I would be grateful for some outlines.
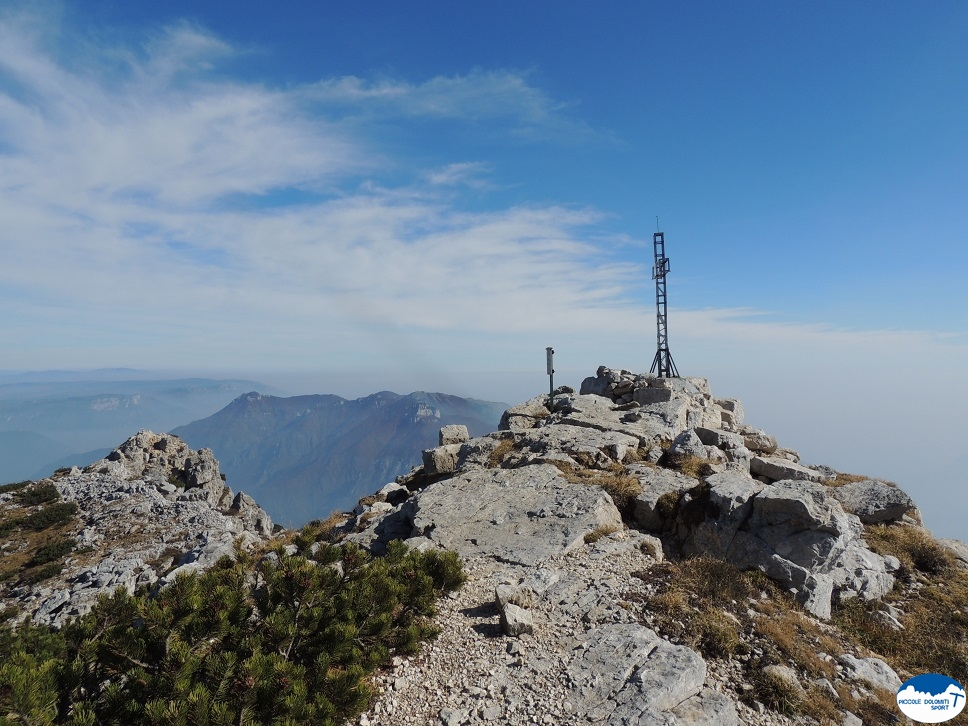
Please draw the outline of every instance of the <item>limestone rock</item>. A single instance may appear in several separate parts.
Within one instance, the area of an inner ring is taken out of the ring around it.
[[[585,468],[606,468],[610,465],[624,460],[629,452],[635,450],[639,443],[639,438],[616,431],[604,431],[584,426],[563,424],[541,427],[524,431],[517,440],[518,446],[524,453],[524,458],[539,462],[547,458],[559,458],[562,453]]]
[[[773,481],[786,480],[799,480],[813,482],[820,482],[823,478],[820,472],[800,465],[792,461],[782,458],[753,456],[750,463],[750,472],[756,475],[762,475]]]
[[[233,500],[229,513],[239,517],[243,520],[244,528],[267,537],[272,535],[273,527],[270,516],[256,503],[253,498],[240,491]]]
[[[757,453],[769,455],[775,453],[778,447],[776,438],[759,430],[754,430],[744,433],[742,437],[744,444],[749,450]]]
[[[737,713],[733,702],[725,695],[711,688],[706,687],[698,694],[687,699],[667,713],[677,719],[671,722],[671,726],[704,726],[708,725],[723,726],[745,726]],[[657,720],[655,723],[664,725],[670,722]],[[644,724],[640,718],[639,724]]]
[[[730,432],[717,428],[696,427],[695,432],[703,444],[717,447],[723,450],[734,449],[745,446],[744,437],[736,433]]]
[[[608,495],[598,487],[570,483],[552,465],[536,465],[509,470],[478,470],[461,473],[448,480],[432,485],[409,500],[414,502],[413,526],[414,534],[422,534],[444,548],[456,551],[463,556],[487,555],[505,561],[532,565],[552,555],[569,551],[584,544],[584,535],[601,526],[621,527],[621,516]]]
[[[968,544],[960,540],[948,538],[937,540],[955,559],[956,565],[962,569],[968,569]]]
[[[665,522],[663,514],[658,508],[660,498],[675,493],[679,494],[699,484],[698,480],[668,469],[643,466],[629,466],[630,473],[636,476],[643,490],[635,499],[634,510],[634,516],[637,523],[649,530],[654,531],[662,530]]]
[[[499,609],[503,609],[507,604],[514,604],[524,608],[530,607],[532,599],[532,593],[530,589],[520,586],[513,585],[506,583],[501,583],[495,589],[495,602]]]
[[[422,451],[423,466],[426,473],[431,475],[444,474],[454,472],[457,467],[458,455],[461,449],[461,444],[454,443],[440,446],[432,449]]]
[[[568,672],[571,689],[570,700],[593,721],[604,721],[609,724],[638,723],[640,717],[651,712],[671,710],[701,691],[706,675],[706,664],[698,654],[688,648],[674,645],[660,638],[654,631],[636,623],[597,627],[587,633],[583,644],[569,665]]]
[[[800,463],[800,456],[798,452],[792,449],[778,446],[773,454],[776,458],[785,459],[794,463]]]
[[[732,542],[740,528],[746,523],[752,511],[752,499],[766,487],[743,472],[728,471],[711,475],[705,478],[706,489],[703,493],[713,516],[706,518],[692,529],[683,545],[683,554],[696,556],[705,555],[724,559],[728,555]]]
[[[87,549],[83,558],[68,558],[61,573],[35,586],[26,586],[16,595],[17,603],[34,622],[59,627],[72,618],[88,613],[100,597],[120,587],[132,593],[138,586],[163,585],[182,572],[210,566],[224,555],[232,555],[237,541],[246,549],[270,536],[273,526],[267,514],[247,494],[234,495],[222,480],[217,461],[210,450],[193,451],[177,437],[141,430],[104,458],[84,468],[59,471],[52,480],[63,500],[77,504],[79,512],[73,533],[78,547]],[[165,578],[161,577],[172,567],[177,568]]]
[[[502,629],[506,635],[514,637],[524,634],[533,632],[534,627],[531,612],[513,603],[508,602],[504,606],[500,608],[500,618]]]
[[[679,434],[674,440],[669,450],[669,456],[676,457],[690,456],[705,460],[708,458],[704,443],[694,430],[690,429]]]
[[[460,444],[469,440],[470,436],[466,425],[453,424],[442,427],[439,432],[439,445],[444,446],[450,444]]]
[[[714,403],[723,411],[722,418],[723,423],[735,426],[739,426],[743,423],[745,414],[742,403],[738,399],[724,398],[714,398]]]
[[[900,689],[902,681],[895,671],[886,663],[882,660],[874,657],[858,658],[849,654],[842,654],[838,660],[845,666],[853,679],[861,681],[871,686],[889,691],[893,693]]]
[[[548,407],[548,395],[534,397],[522,404],[507,409],[502,416],[499,426],[499,430],[504,431],[509,430],[514,431],[532,428],[551,413]]]
[[[610,397],[611,389],[609,381],[602,376],[588,377],[583,380],[578,391],[580,395],[595,395],[603,397]]]
[[[565,425],[594,429],[603,432],[611,432],[622,433],[638,439],[639,445],[646,446],[652,445],[657,439],[675,435],[659,416],[651,407],[620,408],[611,403],[608,399],[592,395],[567,395],[556,398],[556,412],[546,423],[554,426]]]
[[[856,514],[865,524],[871,524],[901,520],[906,513],[915,507],[913,500],[901,489],[877,480],[870,479],[847,484],[841,487],[835,487],[830,490],[846,511]]]
[[[741,568],[757,568],[794,590],[803,604],[810,603],[810,610],[821,617],[829,617],[829,602],[824,603],[821,596],[828,589],[821,576],[828,576],[842,596],[859,596],[869,599],[881,597],[893,588],[894,578],[888,573],[884,558],[870,551],[861,538],[861,523],[856,516],[846,514],[825,486],[811,482],[787,480],[766,487],[754,497],[749,518],[733,538],[727,557]]]

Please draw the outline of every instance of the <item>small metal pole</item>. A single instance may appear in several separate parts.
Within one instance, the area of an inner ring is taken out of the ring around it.
[[[554,387],[553,378],[554,370],[553,363],[554,349],[551,347],[546,347],[547,374],[549,375],[549,406],[550,410],[554,411]]]

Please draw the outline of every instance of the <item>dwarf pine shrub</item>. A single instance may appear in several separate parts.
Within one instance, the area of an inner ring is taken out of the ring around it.
[[[91,613],[71,622],[59,631],[26,623],[16,629],[0,628],[0,726],[19,723],[89,726],[105,724],[340,724],[366,707],[372,694],[366,678],[395,653],[413,653],[422,641],[437,634],[432,623],[436,597],[463,584],[462,564],[454,553],[409,551],[402,543],[393,542],[384,558],[374,559],[354,545],[318,545],[312,560],[300,554],[286,557],[281,550],[257,563],[246,557],[224,557],[208,571],[183,575],[153,597],[143,590],[132,596],[122,589],[99,601]]]

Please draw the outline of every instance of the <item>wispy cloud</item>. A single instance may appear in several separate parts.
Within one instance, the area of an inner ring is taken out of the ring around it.
[[[617,263],[584,235],[602,219],[596,211],[555,206],[514,207],[470,214],[454,203],[454,189],[486,186],[487,163],[458,161],[432,170],[413,170],[410,181],[391,187],[381,181],[376,146],[356,126],[328,120],[318,105],[393,99],[392,113],[476,119],[507,117],[508,125],[552,123],[558,105],[511,73],[481,73],[414,84],[371,83],[344,79],[284,91],[219,76],[217,63],[234,52],[225,42],[190,24],[163,29],[138,47],[87,48],[69,64],[57,59],[42,34],[21,32],[22,22],[9,17],[0,22],[0,185],[2,303],[11,314],[0,330],[27,367],[40,350],[56,351],[65,339],[82,348],[127,352],[126,362],[162,347],[175,358],[205,339],[219,356],[256,355],[266,363],[277,354],[254,341],[289,339],[276,350],[284,357],[302,349],[306,329],[324,330],[326,340],[350,350],[368,330],[400,330],[512,335],[601,321],[628,297],[628,281],[640,271]],[[283,203],[261,203],[276,194]]]
[[[505,117],[515,118],[525,123],[548,123],[565,108],[564,104],[552,100],[546,93],[528,84],[523,74],[507,71],[490,71],[476,70],[465,75],[437,76],[419,84],[389,79],[370,81],[353,76],[323,80],[306,89],[307,96],[326,103],[378,107],[398,113],[416,116],[484,120]]]
[[[500,121],[502,133],[532,141],[539,140],[573,143],[577,140],[604,140],[615,143],[608,133],[593,129],[579,117],[570,114],[574,105],[555,100],[544,91],[530,84],[527,73],[505,70],[475,70],[463,75],[439,76],[417,83],[394,79],[368,80],[353,76],[322,80],[304,89],[305,96],[330,108],[379,118],[404,117],[470,122],[479,124]]]
[[[462,162],[449,164],[441,168],[429,170],[424,174],[424,178],[433,186],[467,186],[478,189],[485,189],[493,186],[487,181],[486,176],[490,170],[490,165],[482,162]]]
[[[223,50],[221,44],[187,27],[169,30],[141,64],[130,58],[130,70],[120,82],[58,64],[9,26],[4,26],[0,46],[0,68],[10,89],[0,97],[5,148],[3,187],[25,198],[69,208],[89,209],[91,204],[195,205],[233,193],[260,194],[277,187],[319,184],[361,167],[364,155],[355,142],[332,126],[308,115],[287,93],[223,81],[214,83],[203,77],[174,80],[198,67],[201,59]]]

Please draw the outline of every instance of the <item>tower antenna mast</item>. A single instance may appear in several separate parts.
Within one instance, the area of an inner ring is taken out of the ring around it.
[[[653,235],[654,251],[654,257],[653,278],[656,284],[657,332],[657,351],[651,367],[650,372],[661,378],[680,377],[669,350],[668,338],[666,276],[670,270],[669,260],[665,255],[664,234],[658,231]]]

